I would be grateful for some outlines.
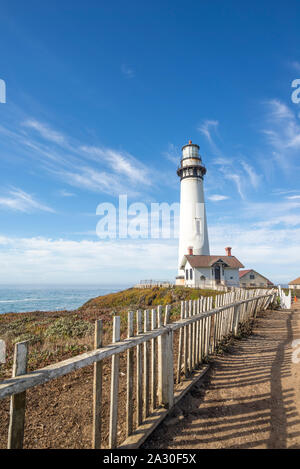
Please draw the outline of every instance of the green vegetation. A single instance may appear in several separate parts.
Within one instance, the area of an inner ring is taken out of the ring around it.
[[[156,306],[177,303],[181,301],[190,299],[193,300],[198,298],[201,296],[211,296],[215,297],[219,292],[212,290],[204,290],[175,286],[173,287],[161,288],[157,287],[145,289],[132,288],[122,291],[98,297],[90,300],[81,307],[78,311],[84,311],[98,309],[113,309],[118,311],[124,309],[145,309]]]
[[[76,338],[83,337],[93,331],[93,325],[86,321],[79,319],[73,319],[69,317],[66,317],[55,320],[46,330],[45,333],[45,337],[53,339],[62,338]]]
[[[170,320],[174,321],[180,318],[180,301],[185,300],[196,299],[202,296],[216,296],[218,292],[211,290],[203,290],[180,287],[160,288],[156,287],[149,289],[142,289],[134,288],[92,299],[75,311],[15,313],[0,314],[0,338],[6,341],[7,355],[7,361],[5,365],[0,365],[0,378],[10,377],[13,360],[14,343],[26,340],[30,340],[30,347],[28,367],[33,370],[92,349],[94,340],[94,323],[97,318],[103,320],[104,343],[109,344],[112,339],[112,316],[117,313],[121,318],[121,333],[124,337],[127,332],[127,314],[128,310],[151,309],[159,305],[171,304]]]

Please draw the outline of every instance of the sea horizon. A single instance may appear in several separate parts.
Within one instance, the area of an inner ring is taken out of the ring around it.
[[[117,292],[133,286],[132,284],[103,284],[101,285],[93,284],[20,284],[0,284],[0,314],[11,313],[19,313],[37,311],[48,311],[73,310],[78,308],[91,299],[95,297]]]

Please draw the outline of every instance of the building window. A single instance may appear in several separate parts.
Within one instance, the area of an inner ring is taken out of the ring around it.
[[[254,279],[255,277],[255,275],[254,274],[250,274],[250,279]]]
[[[206,279],[207,278],[203,275],[200,277],[201,281],[205,281]]]
[[[186,271],[186,280],[188,280],[188,268]]]
[[[231,279],[233,279],[232,275],[230,278]]]
[[[194,270],[190,269],[190,280],[194,279],[193,278],[193,271]]]

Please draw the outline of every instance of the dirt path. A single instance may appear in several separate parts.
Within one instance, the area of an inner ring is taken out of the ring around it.
[[[144,445],[144,448],[167,448],[171,449],[192,448],[300,448],[300,360],[298,364],[292,362],[292,352],[298,349],[300,358],[300,346],[292,348],[292,341],[300,338],[300,304],[296,303],[291,311],[267,311],[258,319],[252,336],[236,342],[229,353],[215,359],[212,368],[204,382],[193,389],[178,405],[177,412],[183,414],[185,418],[169,419],[169,425],[163,424],[157,429]]]

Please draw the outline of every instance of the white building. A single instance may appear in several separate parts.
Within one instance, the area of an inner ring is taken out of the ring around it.
[[[226,248],[226,255],[210,256],[206,213],[204,196],[203,179],[206,173],[206,169],[199,154],[199,146],[190,142],[182,147],[182,156],[180,166],[176,172],[180,178],[180,219],[179,242],[178,273],[176,280],[176,285],[182,285],[205,288],[213,288],[220,285],[229,286],[239,286],[239,268],[245,267],[235,257],[231,255],[231,248]]]
[[[244,267],[236,257],[231,255],[231,248],[227,247],[226,250],[226,255],[194,255],[191,247],[189,253],[183,257],[180,268],[184,271],[184,285],[189,287],[198,288],[215,288],[221,286],[230,286],[239,287],[239,269]]]
[[[206,169],[199,154],[199,146],[190,142],[182,148],[182,155],[180,167],[178,168],[177,173],[180,178],[181,183],[180,196],[180,218],[179,241],[178,274],[176,278],[176,284],[183,284],[185,273],[181,265],[183,257],[187,252],[189,246],[193,246],[193,251],[195,255],[210,255],[208,236],[203,184],[203,178],[206,172]]]
[[[273,283],[268,279],[256,271],[252,269],[246,269],[248,270],[243,270],[239,271],[240,282],[240,286],[243,287],[266,287],[273,286]]]

